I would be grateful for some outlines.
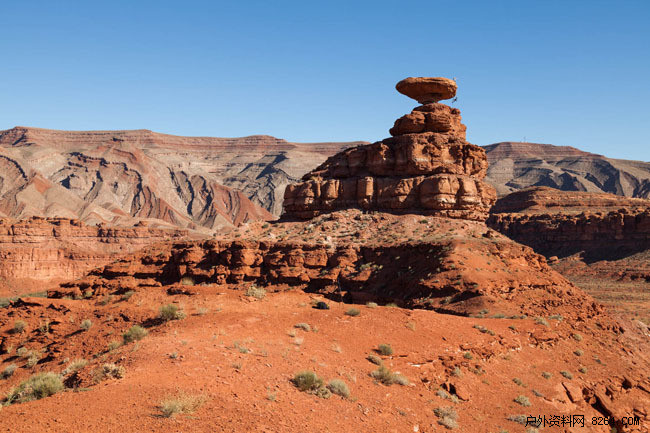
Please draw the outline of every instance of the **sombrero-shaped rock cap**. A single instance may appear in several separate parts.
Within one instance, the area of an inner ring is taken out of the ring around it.
[[[457,88],[456,81],[441,77],[409,77],[397,83],[396,87],[397,91],[407,96],[416,100],[422,104],[434,103],[443,100],[452,98],[455,96]]]

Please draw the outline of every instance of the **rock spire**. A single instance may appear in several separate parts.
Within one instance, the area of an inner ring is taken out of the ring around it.
[[[446,78],[408,78],[399,82],[396,87],[398,91],[423,103],[408,114],[398,119],[390,130],[391,137],[378,142],[345,150],[331,157],[319,167],[303,176],[302,182],[287,186],[284,197],[284,217],[308,219],[323,213],[349,208],[357,208],[396,213],[413,213],[474,220],[486,220],[489,210],[496,200],[495,190],[483,181],[487,172],[488,162],[483,149],[467,142],[465,137],[466,127],[461,122],[460,110],[436,101],[454,97],[457,83]]]

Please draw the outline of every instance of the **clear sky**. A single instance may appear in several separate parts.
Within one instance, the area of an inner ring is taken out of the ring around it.
[[[408,76],[456,76],[459,86],[457,105],[468,128],[468,141],[481,145],[502,141],[529,141],[571,146],[617,158],[650,160],[650,1],[549,0],[545,1],[322,1],[117,1],[21,1],[0,1],[0,130],[18,125],[60,129],[147,129],[174,134],[231,137],[265,133],[292,141],[374,141],[386,137],[395,119],[418,104],[393,90],[396,82]]]

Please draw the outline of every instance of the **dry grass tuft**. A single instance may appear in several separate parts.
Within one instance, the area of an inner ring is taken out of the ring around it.
[[[206,400],[205,396],[201,395],[189,394],[184,392],[180,392],[174,396],[170,396],[161,401],[159,408],[163,416],[168,418],[180,413],[185,414],[192,413],[197,410],[200,406],[204,404]]]

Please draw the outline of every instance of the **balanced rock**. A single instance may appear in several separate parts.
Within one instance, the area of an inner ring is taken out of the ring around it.
[[[390,132],[393,137],[371,144],[348,149],[331,157],[323,164],[304,176],[302,182],[287,186],[284,198],[284,216],[308,219],[323,213],[349,208],[356,208],[396,213],[411,213],[477,220],[486,220],[489,209],[497,199],[493,188],[482,181],[486,176],[488,165],[484,149],[465,141],[466,126],[462,124],[459,110],[436,102],[430,102],[433,94],[440,100],[454,95],[456,88],[454,81],[441,78],[418,78],[401,81],[411,94],[422,96],[428,103],[419,107],[396,121]],[[412,83],[420,83],[420,93],[416,93],[417,85]]]
[[[441,100],[449,99],[454,97],[457,89],[456,81],[441,77],[409,77],[397,83],[396,88],[399,92],[418,101],[419,103],[424,104],[435,103]]]

